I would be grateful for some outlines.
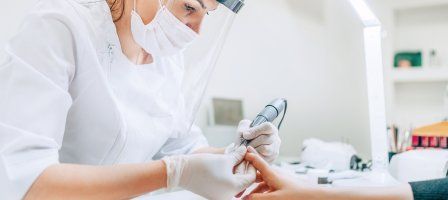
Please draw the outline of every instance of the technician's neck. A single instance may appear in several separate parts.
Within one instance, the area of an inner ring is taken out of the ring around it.
[[[120,43],[121,48],[124,55],[133,63],[137,65],[140,65],[153,63],[153,59],[152,55],[143,50],[135,41],[132,34],[131,29],[131,14],[134,6],[133,4],[134,0],[124,0],[124,9],[122,17],[118,21],[114,22]],[[137,1],[137,7],[148,7],[148,9],[141,9],[142,11],[141,13],[146,13],[145,15],[141,15],[139,11],[139,14],[142,18],[145,24],[149,23],[154,17],[157,11],[158,3],[155,5],[151,5],[153,1],[145,1],[149,3],[145,3],[142,1]],[[155,7],[156,8],[155,12],[150,9]],[[154,13],[152,17],[150,14]]]

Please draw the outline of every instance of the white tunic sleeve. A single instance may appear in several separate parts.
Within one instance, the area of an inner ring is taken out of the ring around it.
[[[73,38],[71,33],[65,24],[54,16],[47,17],[39,15],[34,15],[28,17],[18,33],[6,46],[6,62],[0,64],[0,199],[21,199],[38,176],[50,165],[58,163],[58,151],[62,142],[67,114],[72,102],[71,97],[67,91],[75,72],[75,62]]]
[[[160,150],[152,159],[156,160],[160,159],[166,156],[186,154],[190,154],[199,149],[204,147],[208,147],[208,143],[207,140],[202,133],[201,129],[197,126],[193,125],[189,134],[185,134],[185,135],[179,138],[172,138],[167,141]]]

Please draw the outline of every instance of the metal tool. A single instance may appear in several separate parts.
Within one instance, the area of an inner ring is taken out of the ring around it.
[[[274,100],[266,106],[265,107],[256,117],[252,122],[250,126],[251,127],[252,127],[260,125],[265,122],[273,122],[283,111],[283,115],[281,120],[279,123],[278,128],[279,130],[282,123],[286,113],[287,105],[287,100],[282,98],[280,98]],[[243,138],[241,138],[241,142],[240,146],[243,145],[247,146],[250,142],[252,140],[247,140]]]

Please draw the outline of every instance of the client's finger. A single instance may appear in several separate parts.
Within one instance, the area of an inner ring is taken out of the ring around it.
[[[256,194],[251,194],[244,197],[243,200],[271,200],[276,199],[275,196],[270,193],[254,193]]]
[[[258,154],[252,152],[256,151],[252,147],[248,147],[248,148],[251,153],[246,153],[245,160],[250,162],[262,175],[267,176],[273,175],[273,173],[269,166],[267,162],[262,159]]]
[[[252,190],[250,194],[260,193],[264,193],[270,190],[270,188],[266,182],[262,182],[253,190]]]
[[[262,145],[269,145],[274,143],[276,138],[274,136],[270,135],[261,135],[250,141],[249,146],[256,148]]]

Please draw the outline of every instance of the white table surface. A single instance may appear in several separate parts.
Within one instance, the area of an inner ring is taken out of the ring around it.
[[[206,200],[206,199],[200,196],[188,191],[184,190],[180,191],[156,195],[144,195],[135,199],[139,200],[181,200],[179,199],[186,200]]]
[[[325,186],[332,187],[376,187],[389,186],[399,184],[396,180],[391,177],[388,173],[372,172],[360,172],[349,171],[345,172],[342,172],[338,174],[331,174],[341,177],[346,177],[339,179],[333,181],[333,184]],[[154,195],[144,195],[135,199],[142,200],[176,200],[180,199],[185,200],[204,200],[206,199],[191,192],[184,190],[174,192],[158,194]],[[303,184],[317,185],[317,177],[324,176],[326,175],[322,173],[300,174],[293,173],[290,168],[286,167],[273,167],[280,173],[286,173],[289,177],[293,177],[298,183]],[[256,183],[246,190],[246,194],[256,187]]]

